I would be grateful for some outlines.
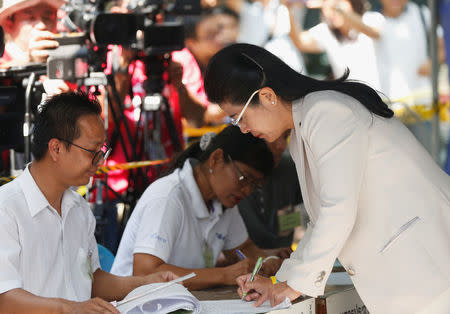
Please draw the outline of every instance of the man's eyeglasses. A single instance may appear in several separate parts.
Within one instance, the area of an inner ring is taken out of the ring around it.
[[[232,125],[240,127],[241,126],[239,123],[241,119],[252,99],[260,90],[259,88],[258,90],[254,91],[249,98],[238,116],[237,119],[231,118],[231,123]]]
[[[92,161],[92,165],[97,166],[103,158],[103,162],[106,161],[110,154],[112,150],[112,148],[110,147],[105,143],[99,151],[96,151],[85,148],[74,143],[64,139],[58,138],[61,141],[63,141],[69,144],[89,152],[94,155],[93,156]]]
[[[239,184],[240,184],[243,186],[251,186],[253,190],[257,189],[261,189],[263,186],[263,182],[248,178],[249,177],[244,176],[232,159],[229,157],[230,160],[235,171],[237,175]]]

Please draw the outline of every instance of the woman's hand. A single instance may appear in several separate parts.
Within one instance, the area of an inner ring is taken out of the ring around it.
[[[284,301],[287,296],[291,301],[292,301],[301,296],[301,293],[289,287],[286,282],[280,283],[274,285],[270,279],[258,276],[256,276],[253,282],[250,282],[251,274],[246,275],[238,277],[236,281],[239,287],[238,290],[238,294],[242,297],[244,292],[248,294],[244,299],[248,301],[255,300],[255,306],[259,306],[269,299],[272,307],[277,305]]]

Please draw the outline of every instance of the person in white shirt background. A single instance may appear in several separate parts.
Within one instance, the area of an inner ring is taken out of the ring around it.
[[[86,201],[70,187],[75,186],[86,185],[99,166],[108,156],[109,150],[105,143],[105,134],[102,121],[100,117],[101,109],[99,103],[82,94],[66,93],[47,99],[37,117],[33,134],[32,151],[35,160],[28,165],[22,175],[0,188],[0,313],[52,313],[56,312],[73,313],[118,313],[115,307],[106,301],[121,300],[133,289],[147,283],[167,281],[177,277],[171,272],[162,272],[142,277],[119,277],[100,270],[97,246],[94,235],[95,219]]]
[[[370,19],[365,22],[373,29],[372,37],[375,43],[375,52],[381,85],[380,90],[393,101],[400,98],[422,91],[431,91],[431,62],[428,55],[427,34],[430,28],[430,12],[428,8],[406,0],[381,0],[381,13],[373,12]],[[445,63],[445,52],[442,34],[438,34],[438,63]],[[423,98],[419,104],[431,104],[431,96]]]
[[[292,300],[303,294],[315,297],[323,294],[328,277],[337,257],[350,276],[360,297],[371,313],[450,313],[450,189],[450,177],[443,171],[403,124],[393,117],[393,113],[374,89],[360,82],[348,81],[346,76],[334,81],[321,81],[298,74],[270,52],[254,45],[234,44],[220,51],[211,60],[205,75],[205,90],[210,100],[219,104],[245,134],[249,132],[270,142],[276,140],[284,131],[291,130],[290,152],[295,162],[304,204],[310,218],[310,225],[295,252],[285,260],[276,275],[277,285],[267,278],[261,277],[250,283],[250,274],[238,278],[239,293],[248,292],[246,300],[257,299],[256,306],[269,299],[274,306],[288,297]]]
[[[367,11],[370,6],[366,0],[321,0],[315,1],[310,0],[305,2],[305,6],[312,9],[317,8],[321,9],[322,22],[308,30],[302,31],[292,12],[295,3],[285,1],[290,13],[290,19],[291,27],[290,36],[295,45],[301,52],[310,53],[320,53],[325,52],[329,60],[332,70],[333,77],[338,78],[345,74],[347,67],[350,71],[349,78],[359,80],[364,82],[376,89],[380,88],[379,76],[377,70],[373,44],[373,40],[369,36],[373,36],[374,31],[363,22],[367,19],[370,19],[370,13]]]
[[[255,187],[260,186],[274,166],[272,153],[264,141],[249,134],[242,134],[236,126],[229,126],[212,139],[208,135],[202,136],[202,141],[193,144],[175,160],[172,173],[157,180],[148,187],[137,204],[125,229],[111,272],[118,275],[144,275],[160,270],[169,270],[180,276],[194,271],[196,276],[184,284],[189,288],[195,290],[220,285],[234,285],[237,277],[252,270],[256,259],[267,254],[256,246],[249,238],[243,221],[236,205],[253,191]],[[272,275],[279,267],[282,259],[268,259],[263,265],[262,271]],[[216,263],[222,250],[227,260],[227,267],[217,267]],[[234,249],[240,249],[247,258],[240,261]],[[281,249],[280,254],[285,250]]]
[[[236,42],[248,43],[258,45],[265,48],[275,54],[296,71],[305,74],[306,70],[303,57],[301,53],[295,46],[289,36],[290,28],[288,8],[283,3],[283,1],[275,0],[255,0],[251,1],[239,0],[225,0],[226,4],[232,9],[239,14],[240,19],[239,35]],[[302,25],[305,13],[304,7],[296,6],[292,10],[297,22]]]

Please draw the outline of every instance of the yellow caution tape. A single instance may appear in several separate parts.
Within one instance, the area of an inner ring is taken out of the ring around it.
[[[87,191],[88,191],[87,186],[80,186],[79,188],[78,186],[77,193],[82,196],[86,195]]]
[[[161,165],[169,162],[169,159],[163,159],[165,160],[144,161],[131,162],[113,165],[106,165],[99,167],[96,173],[97,174],[103,174],[107,173],[111,171],[120,170],[126,170],[144,167],[151,166]]]
[[[226,124],[222,124],[224,125],[213,126],[209,126],[200,128],[184,127],[183,130],[183,134],[184,136],[189,138],[194,137],[200,137],[209,132],[220,133],[225,127],[229,126]]]
[[[426,103],[431,101],[432,94],[430,90],[422,90],[414,92],[407,96],[396,99],[391,101],[384,99],[388,103],[392,104],[391,108],[394,112],[395,116],[405,124],[411,124],[431,120],[438,111],[440,122],[450,122],[450,101],[448,100],[439,102],[437,111],[431,103],[427,104]],[[440,100],[446,99],[445,93],[440,95]]]
[[[169,162],[169,159],[165,159],[163,160],[145,161],[131,162],[113,165],[107,166],[100,166],[97,171],[96,174],[103,174],[116,170],[126,170],[138,168],[143,167],[161,165]],[[11,176],[9,177],[0,177],[0,186],[12,181],[15,177]],[[81,189],[86,187],[81,187],[78,189],[80,194],[84,195],[85,191],[84,193]]]
[[[14,180],[15,178],[14,176],[11,176],[7,177],[0,177],[0,186],[1,186],[10,182]]]

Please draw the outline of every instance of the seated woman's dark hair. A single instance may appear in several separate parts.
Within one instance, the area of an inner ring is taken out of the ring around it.
[[[356,99],[371,112],[385,118],[393,117],[393,112],[383,101],[375,90],[363,83],[347,79],[349,74],[348,69],[342,77],[336,80],[327,81],[317,80],[303,75],[295,71],[273,54],[260,47],[248,44],[235,44],[227,47],[218,52],[210,61],[205,74],[204,87],[209,100],[211,102],[220,104],[226,102],[233,104],[243,104],[253,92],[264,87],[271,87],[275,93],[285,101],[290,102],[300,99],[313,92],[327,90],[334,90],[348,95]],[[258,104],[258,97],[253,97],[251,104]]]
[[[177,168],[183,167],[185,161],[189,158],[194,158],[201,162],[206,161],[212,153],[218,149],[222,149],[224,154],[225,161],[229,162],[230,158],[234,161],[239,161],[267,176],[269,175],[274,166],[273,154],[268,147],[265,141],[255,137],[249,133],[243,134],[238,127],[230,125],[213,138],[203,151],[200,147],[200,142],[196,142],[191,145],[183,152],[174,158],[167,172],[170,173]]]

